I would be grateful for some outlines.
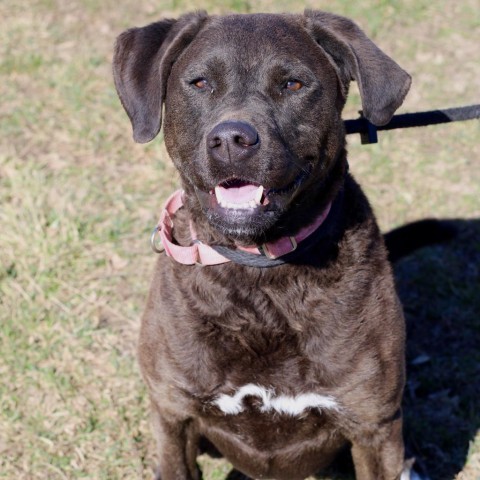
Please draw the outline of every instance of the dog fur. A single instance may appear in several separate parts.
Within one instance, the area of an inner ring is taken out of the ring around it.
[[[328,225],[316,245],[286,264],[272,268],[257,268],[232,262],[214,266],[184,266],[163,255],[159,257],[141,327],[138,358],[150,395],[159,451],[159,477],[163,480],[192,480],[201,477],[196,462],[200,437],[206,437],[238,469],[252,478],[302,479],[326,467],[342,447],[350,444],[357,480],[397,480],[406,478],[402,434],[401,400],[404,384],[404,321],[383,239],[367,199],[348,171],[342,113],[351,79],[358,82],[364,115],[374,124],[386,124],[405,98],[411,78],[350,20],[324,12],[306,11],[304,15],[275,15],[263,14],[212,16],[199,12],[125,31],[117,40],[113,65],[116,88],[131,121],[136,142],[150,142],[160,131],[164,106],[164,139],[181,179],[185,205],[174,218],[174,237],[181,246],[192,243],[191,224],[204,244],[234,247],[239,244],[257,245],[296,233],[333,202]],[[268,186],[269,204],[255,209],[220,208],[211,201],[214,188],[233,180]]]

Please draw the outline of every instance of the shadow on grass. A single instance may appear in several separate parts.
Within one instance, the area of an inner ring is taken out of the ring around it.
[[[425,248],[399,261],[395,266],[395,274],[399,296],[403,304],[407,323],[407,385],[404,398],[405,436],[409,453],[417,458],[417,463],[432,480],[451,480],[463,467],[467,459],[470,444],[480,427],[480,220],[459,220],[451,222],[458,230],[458,237],[446,244]]]
[[[434,480],[452,480],[467,462],[470,444],[480,427],[480,220],[456,220],[447,222],[457,231],[456,237],[447,243],[423,248],[396,262],[394,268],[398,292],[404,308],[407,324],[407,384],[404,397],[404,433],[406,441],[407,457],[416,457],[416,470]],[[347,451],[342,453],[328,471],[315,478],[337,480],[353,480],[353,466],[350,455]],[[248,480],[243,474],[232,469],[226,480]]]

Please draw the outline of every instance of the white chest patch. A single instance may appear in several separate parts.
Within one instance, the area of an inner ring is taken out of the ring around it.
[[[234,415],[242,412],[245,408],[243,404],[243,399],[248,396],[259,397],[262,401],[261,411],[266,412],[277,411],[275,412],[296,416],[302,414],[306,409],[315,408],[325,410],[334,410],[338,411],[341,408],[333,397],[312,393],[307,393],[294,396],[281,395],[275,396],[274,391],[255,384],[247,384],[238,389],[234,395],[221,394],[212,402],[226,414]]]

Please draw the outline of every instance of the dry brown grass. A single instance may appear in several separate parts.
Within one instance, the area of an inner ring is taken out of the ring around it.
[[[263,11],[302,10],[304,6],[323,8],[353,17],[414,76],[414,86],[403,110],[409,111],[478,103],[480,71],[476,41],[479,32],[478,1],[470,0],[455,3],[443,1],[366,2],[320,1],[296,2],[260,0],[253,6],[246,0],[192,2],[187,0],[156,1],[36,0],[5,0],[0,3],[0,132],[0,323],[0,479],[94,479],[149,478],[154,461],[154,444],[149,430],[146,394],[136,366],[135,349],[139,316],[143,306],[154,258],[148,248],[148,235],[162,201],[177,183],[177,177],[167,158],[161,138],[147,146],[135,145],[131,139],[128,121],[116,97],[109,70],[113,40],[123,29],[200,7],[216,13],[232,9]],[[350,161],[353,172],[365,186],[384,229],[427,216],[478,218],[479,214],[478,121],[382,135],[379,146],[360,146],[357,138],[351,138]],[[458,479],[479,479],[480,444],[473,434],[469,458]],[[224,479],[224,465],[209,467],[209,479]],[[448,473],[462,468],[464,459],[447,460]],[[348,108],[349,117],[359,108],[358,95],[352,94]],[[478,334],[478,321],[470,331]]]

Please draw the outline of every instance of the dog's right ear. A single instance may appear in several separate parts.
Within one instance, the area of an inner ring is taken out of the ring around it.
[[[117,92],[132,124],[134,140],[139,143],[145,143],[150,141],[160,132],[162,110],[168,78],[172,65],[185,48],[194,38],[201,28],[207,17],[205,12],[184,15],[177,20],[168,19],[154,23],[144,27],[127,30],[118,37],[115,46],[113,62],[113,74]]]

